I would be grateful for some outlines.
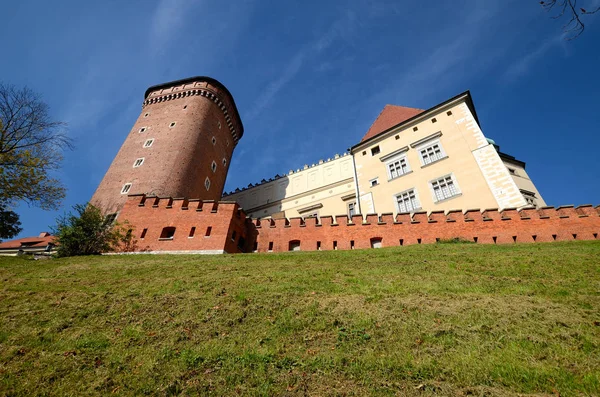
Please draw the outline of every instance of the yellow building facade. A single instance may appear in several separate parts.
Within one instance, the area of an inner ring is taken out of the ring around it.
[[[224,195],[223,199],[237,201],[251,217],[302,217],[349,214],[422,212],[464,210],[475,208],[520,208],[530,205],[538,207],[546,205],[539,192],[525,171],[525,163],[501,152],[495,142],[486,138],[481,130],[470,93],[466,92],[426,110],[387,105],[361,141],[344,154],[303,168],[244,189]]]

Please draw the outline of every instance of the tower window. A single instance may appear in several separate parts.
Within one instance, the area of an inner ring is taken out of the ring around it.
[[[219,130],[220,129],[222,128],[221,122],[219,120],[217,124]]]
[[[187,109],[187,105],[185,105],[184,104],[183,109]]]
[[[169,126],[171,128],[173,128],[176,124],[176,122],[171,122]]]
[[[146,140],[143,146],[145,148],[151,147],[154,141],[154,139],[149,139],[147,140]]]
[[[129,192],[131,188],[132,184],[131,183],[127,183],[123,185],[121,192],[121,194],[125,194]]]
[[[139,158],[135,160],[133,167],[135,168],[139,167],[143,164],[144,160],[144,158]]]
[[[139,133],[142,133],[146,131],[146,127],[142,127],[139,129]]]
[[[212,140],[212,144],[215,145],[216,145],[216,141],[217,142],[215,137],[213,135]]]
[[[227,163],[227,162],[226,158],[223,158],[222,161],[224,167],[226,167]]]
[[[210,181],[208,177],[205,180],[205,187],[207,191],[210,189]]]
[[[213,161],[211,165],[211,169],[213,173],[215,173],[217,168],[217,165],[215,161]]]
[[[148,117],[149,115],[149,113],[146,113],[145,112],[144,117]]]

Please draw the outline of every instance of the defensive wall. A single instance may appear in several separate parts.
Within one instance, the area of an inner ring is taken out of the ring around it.
[[[572,206],[497,210],[493,209],[481,209],[425,212],[394,214],[381,214],[355,215],[350,219],[347,215],[325,216],[319,218],[249,219],[238,204],[233,202],[199,200],[164,197],[148,197],[144,195],[130,195],[119,217],[119,221],[128,221],[136,239],[136,252],[163,253],[220,253],[306,251],[339,249],[346,250],[434,243],[440,240],[458,238],[484,244],[508,244],[518,242],[544,242],[600,239],[600,206],[584,205],[576,207]]]

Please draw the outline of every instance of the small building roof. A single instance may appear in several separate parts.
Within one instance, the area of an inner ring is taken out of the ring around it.
[[[419,109],[387,104],[373,123],[361,140],[361,142],[365,141],[392,127],[401,123],[423,112],[425,110]]]
[[[13,249],[39,247],[37,248],[45,247],[49,244],[54,244],[56,237],[49,234],[50,233],[43,232],[39,236],[35,237],[28,237],[7,241],[0,243],[0,250],[5,249]]]

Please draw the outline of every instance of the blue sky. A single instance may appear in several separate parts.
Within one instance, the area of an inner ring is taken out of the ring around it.
[[[18,208],[24,229],[21,236],[37,234],[54,224],[55,218],[75,204],[88,201],[139,114],[145,88],[155,84],[202,74],[219,79],[233,93],[246,131],[234,154],[226,186],[227,191],[339,154],[359,141],[386,103],[427,109],[465,90],[471,90],[485,136],[493,138],[505,152],[527,162],[527,169],[548,205],[600,203],[599,156],[595,152],[600,143],[600,15],[589,17],[584,34],[574,41],[565,41],[559,23],[540,9],[538,0],[483,1],[479,0],[433,1],[308,1],[296,2],[239,0],[231,2],[193,0],[67,1],[54,2],[21,0],[4,3],[0,31],[4,56],[0,66],[0,80],[20,86],[28,86],[41,94],[56,119],[66,121],[77,148],[67,154],[59,176],[69,190],[62,209],[54,213],[23,205]],[[589,0],[587,9],[600,4],[600,0]]]

